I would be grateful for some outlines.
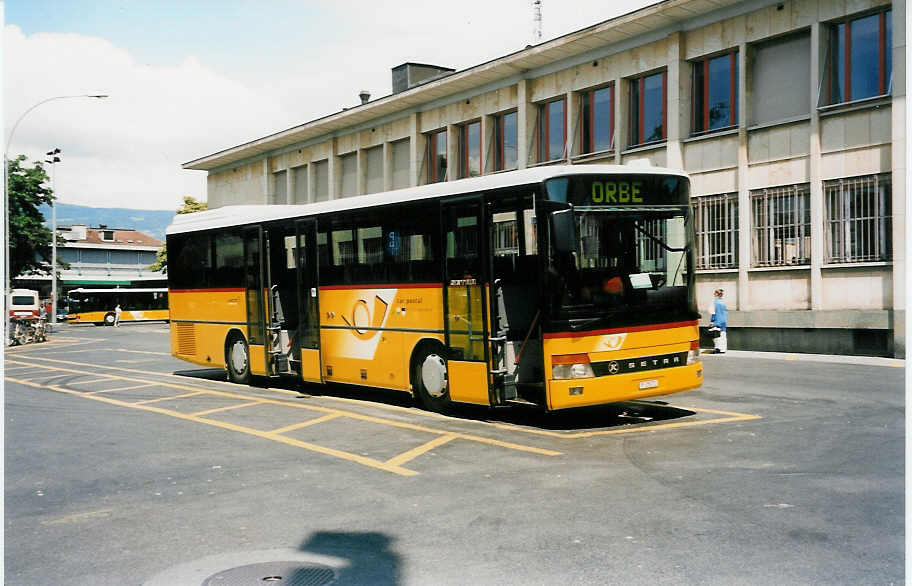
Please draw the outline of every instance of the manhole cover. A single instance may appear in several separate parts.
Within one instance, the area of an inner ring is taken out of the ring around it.
[[[203,580],[202,586],[320,586],[332,583],[335,579],[335,573],[333,569],[325,565],[295,561],[277,561],[241,566],[219,572]]]

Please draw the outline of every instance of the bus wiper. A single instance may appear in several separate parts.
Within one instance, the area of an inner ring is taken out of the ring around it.
[[[570,320],[569,325],[571,331],[578,330],[589,326],[600,321],[603,318],[598,317],[586,319],[582,321],[576,322],[574,320]]]
[[[658,238],[639,226],[635,221],[632,226],[639,232],[660,246],[667,251],[672,252],[682,252],[687,250],[687,247],[681,248],[676,248],[670,247],[662,240]]]

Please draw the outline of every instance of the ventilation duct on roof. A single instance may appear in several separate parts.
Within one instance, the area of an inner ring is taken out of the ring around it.
[[[392,90],[393,94],[399,93],[405,91],[423,83],[446,76],[453,73],[454,69],[439,66],[407,62],[399,66],[392,68]]]

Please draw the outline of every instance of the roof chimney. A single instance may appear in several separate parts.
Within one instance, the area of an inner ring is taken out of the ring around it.
[[[423,83],[444,77],[455,72],[455,69],[432,65],[407,62],[392,69],[392,86],[393,94],[399,93],[405,91]]]
[[[362,105],[368,103],[368,102],[370,98],[370,93],[366,90],[361,90],[359,94],[359,96]]]

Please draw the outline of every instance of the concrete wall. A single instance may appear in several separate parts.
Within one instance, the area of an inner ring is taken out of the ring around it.
[[[825,312],[879,311],[892,334],[891,351],[904,352],[904,327],[894,327],[894,311],[905,313],[905,175],[904,171],[905,145],[905,0],[793,0],[777,3],[746,1],[713,22],[703,14],[703,24],[682,23],[681,30],[636,46],[605,51],[603,56],[565,66],[546,64],[540,70],[520,71],[518,81],[497,86],[496,80],[479,77],[479,90],[402,109],[402,116],[370,127],[343,131],[230,168],[210,171],[207,196],[211,208],[238,203],[268,203],[275,190],[272,173],[321,160],[329,161],[330,199],[340,196],[342,155],[358,152],[358,192],[365,193],[365,149],[383,145],[385,166],[390,167],[389,143],[406,138],[411,139],[411,185],[425,182],[426,148],[424,133],[448,129],[449,180],[456,179],[456,135],[459,124],[480,119],[482,123],[484,169],[493,170],[493,115],[516,109],[519,115],[519,168],[535,164],[536,104],[558,97],[566,97],[569,156],[579,153],[577,134],[579,120],[578,91],[614,84],[616,149],[582,161],[682,167],[692,175],[693,196],[737,193],[739,209],[739,265],[736,269],[699,272],[697,286],[702,306],[716,286],[726,287],[729,306],[734,312],[764,316],[765,321],[745,320],[744,328],[777,328],[782,324],[767,312],[774,310]],[[823,261],[823,180],[893,171],[893,262],[859,266],[824,266]],[[893,89],[891,97],[838,107],[820,107],[818,93],[826,64],[827,21],[889,5],[893,8]],[[750,190],[803,183],[811,185],[811,265],[795,268],[756,268],[751,266]],[[797,33],[808,35],[810,86],[792,97],[808,104],[806,115],[749,126],[748,117],[755,89],[751,77],[755,43]],[[691,61],[731,50],[738,50],[738,127],[701,136],[691,136]],[[628,148],[630,78],[658,71],[667,71],[667,141],[643,147]],[[287,193],[293,195],[292,173],[286,173]],[[308,201],[313,201],[313,180],[309,180]],[[385,185],[391,185],[390,172],[385,170]]]

